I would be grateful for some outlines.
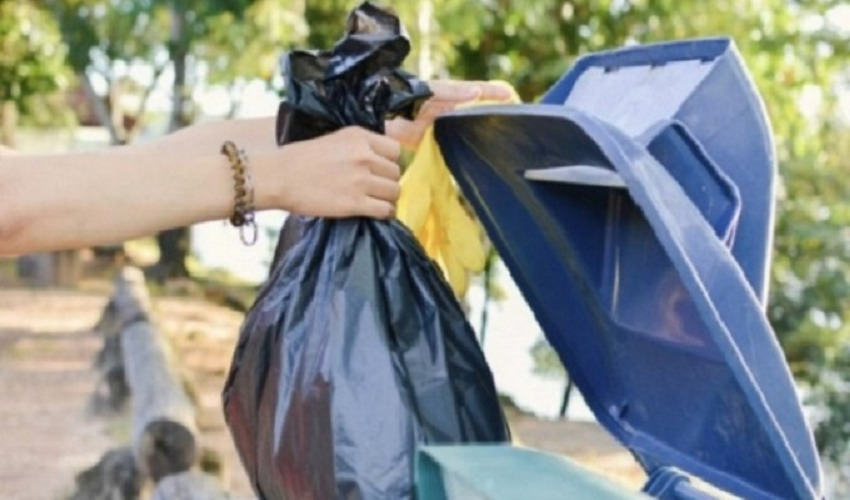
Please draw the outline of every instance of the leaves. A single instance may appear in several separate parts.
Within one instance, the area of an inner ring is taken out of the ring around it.
[[[15,102],[22,112],[27,112],[31,97],[52,92],[66,84],[66,74],[63,70],[64,49],[59,42],[59,35],[57,27],[50,17],[27,2],[13,2],[5,1],[0,3],[0,80],[0,102],[9,101]]]

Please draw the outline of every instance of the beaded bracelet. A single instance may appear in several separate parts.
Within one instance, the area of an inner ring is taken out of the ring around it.
[[[232,225],[240,228],[240,237],[244,244],[251,245],[257,242],[258,232],[255,220],[254,189],[253,184],[248,168],[248,160],[244,150],[238,148],[233,142],[228,140],[223,143],[221,151],[228,159],[233,173],[234,187],[234,208],[233,213],[229,219]],[[245,228],[250,230],[250,237],[246,237]]]

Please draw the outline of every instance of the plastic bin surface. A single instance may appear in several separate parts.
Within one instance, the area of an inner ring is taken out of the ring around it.
[[[472,445],[468,446],[433,446],[424,448],[417,458],[417,498],[421,500],[512,500],[523,499],[546,500],[651,500],[649,496],[629,490],[560,456],[508,445]]]
[[[787,365],[763,310],[772,231],[775,164],[763,107],[732,44],[727,40],[709,39],[636,47],[581,58],[544,99],[544,104],[463,109],[437,119],[435,133],[446,162],[477,213],[545,333],[600,423],[633,452],[650,475],[672,465],[747,499],[821,498],[821,467]]]

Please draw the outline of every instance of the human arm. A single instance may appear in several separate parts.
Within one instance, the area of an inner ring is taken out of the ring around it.
[[[479,82],[429,81],[434,96],[425,104],[415,120],[396,119],[387,123],[387,139],[352,127],[318,139],[278,147],[273,139],[274,118],[225,121],[193,126],[151,142],[111,148],[102,151],[52,156],[13,154],[0,149],[0,255],[81,247],[120,241],[190,224],[229,217],[233,207],[233,185],[227,161],[218,151],[225,140],[231,140],[248,152],[258,210],[276,208],[302,214],[332,217],[361,215],[383,218],[391,217],[398,194],[398,143],[415,150],[425,130],[438,115],[472,99],[507,100],[511,93],[502,86]]]
[[[318,139],[278,147],[273,140],[273,121],[269,119],[221,121],[192,127],[149,143],[111,148],[97,152],[44,156],[0,154],[0,255],[81,247],[120,241],[198,222],[226,218],[233,210],[233,183],[227,159],[219,152],[224,140],[231,140],[247,151],[258,210],[277,208],[307,215],[334,217],[361,215],[384,218],[391,217],[398,194],[398,144],[394,140],[351,127]]]

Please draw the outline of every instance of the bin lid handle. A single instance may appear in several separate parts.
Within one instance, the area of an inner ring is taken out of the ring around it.
[[[625,183],[618,173],[608,168],[586,165],[570,165],[568,166],[558,166],[546,168],[525,170],[524,175],[526,179],[537,181],[555,183],[572,184],[625,189],[626,187]]]

